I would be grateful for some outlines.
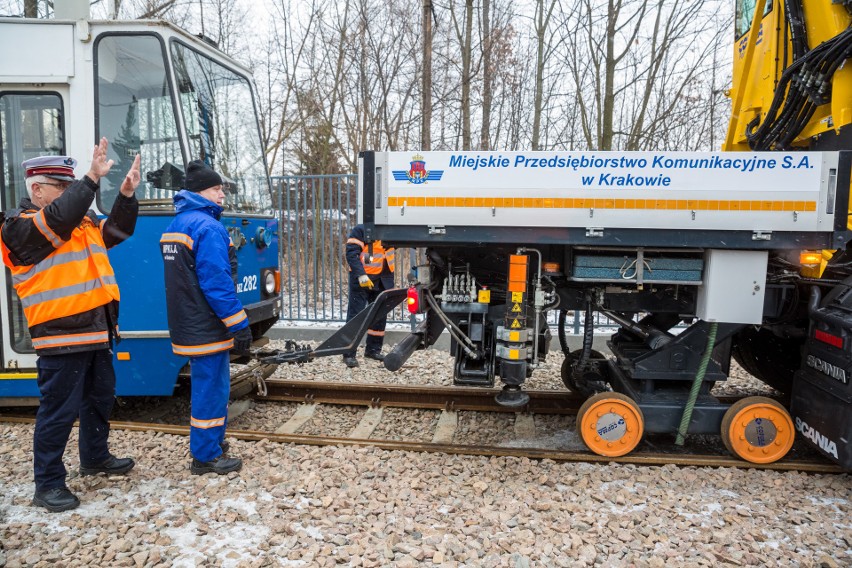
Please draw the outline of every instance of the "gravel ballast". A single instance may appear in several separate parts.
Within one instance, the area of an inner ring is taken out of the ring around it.
[[[29,505],[32,494],[30,441],[32,425],[0,425],[2,493],[0,500],[1,566],[22,566],[414,566],[422,563],[445,566],[849,566],[852,562],[852,479],[847,475],[815,475],[718,468],[641,467],[392,452],[371,448],[317,447],[231,441],[232,451],[246,460],[243,471],[222,477],[189,475],[185,437],[113,431],[112,448],[117,455],[134,455],[138,466],[125,476],[78,477],[76,451],[65,454],[71,473],[68,485],[83,500],[80,509],[52,515]]]
[[[852,566],[852,477],[725,468],[639,467],[402,452],[362,447],[323,447],[231,440],[231,454],[244,458],[244,470],[224,476],[190,476],[187,437],[114,430],[110,437],[113,454],[136,457],[137,466],[125,476],[79,477],[75,429],[65,455],[69,487],[83,502],[77,510],[52,514],[32,506],[32,425],[0,424],[0,566],[126,566],[130,567],[213,566],[551,566]],[[446,353],[429,351],[415,354],[400,374],[386,373],[378,363],[363,360],[354,372],[345,368],[337,356],[302,366],[282,366],[276,375],[291,379],[312,380],[452,384]],[[234,420],[243,428],[282,420],[266,403]],[[530,388],[561,388],[558,357],[552,357]],[[340,414],[321,411],[313,420],[328,423],[328,431],[343,436],[356,420],[341,420]],[[730,393],[759,391],[766,388],[746,376],[720,386]],[[501,444],[510,425],[498,416],[485,440]],[[428,432],[432,416],[419,411],[409,416],[412,432]],[[539,436],[559,435],[562,423],[545,416]]]

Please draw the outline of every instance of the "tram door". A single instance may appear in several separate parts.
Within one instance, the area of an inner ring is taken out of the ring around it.
[[[65,155],[66,151],[63,111],[63,98],[67,98],[67,85],[52,87],[48,86],[40,90],[14,91],[0,89],[0,161],[3,169],[0,178],[0,206],[4,212],[17,208],[21,198],[28,195],[21,163],[30,158],[50,154]],[[34,383],[36,357],[20,301],[12,286],[9,270],[3,267],[3,289],[0,304],[2,336],[2,368],[0,372],[0,396],[39,396]]]

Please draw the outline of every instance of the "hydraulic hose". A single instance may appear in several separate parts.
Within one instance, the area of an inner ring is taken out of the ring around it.
[[[475,360],[481,359],[482,354],[476,348],[475,344],[472,341],[456,324],[449,319],[437,303],[429,291],[426,289],[424,295],[430,307],[433,311],[445,325],[450,334],[459,344],[468,356]]]
[[[690,392],[678,430],[675,444],[679,446],[684,445],[688,429],[699,390],[702,383],[715,345],[715,341],[717,333],[718,323],[713,321],[709,327],[707,342],[698,370],[692,384]]]
[[[587,298],[585,313],[584,330],[582,348],[581,353],[576,368],[581,371],[587,368],[591,356],[594,334],[593,312],[591,298]]]

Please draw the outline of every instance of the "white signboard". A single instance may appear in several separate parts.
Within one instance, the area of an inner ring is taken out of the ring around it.
[[[837,153],[793,152],[730,153],[638,152],[395,152],[376,154],[377,179],[379,184],[376,217],[378,223],[417,225],[602,227],[817,231],[830,231],[833,224],[833,191],[828,182],[836,177]]]

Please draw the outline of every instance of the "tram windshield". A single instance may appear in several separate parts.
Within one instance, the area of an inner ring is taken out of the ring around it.
[[[100,37],[96,49],[97,81],[97,136],[107,136],[110,142],[110,156],[116,163],[108,177],[102,180],[99,206],[102,211],[110,211],[118,192],[119,187],[136,154],[141,153],[143,182],[136,191],[142,207],[171,207],[173,194],[182,187],[185,161],[202,158],[226,179],[225,211],[236,213],[272,214],[272,203],[250,84],[246,78],[179,43],[173,43],[171,48],[175,71],[174,84],[167,71],[165,46],[158,36],[151,34],[114,34]],[[189,147],[183,147],[181,129],[185,131]],[[183,117],[183,125],[179,117],[179,108]]]
[[[201,159],[222,175],[226,182],[226,209],[243,213],[272,213],[272,202],[251,87],[246,78],[179,42],[173,40],[171,47],[180,105],[190,145],[189,152],[192,159]]]

